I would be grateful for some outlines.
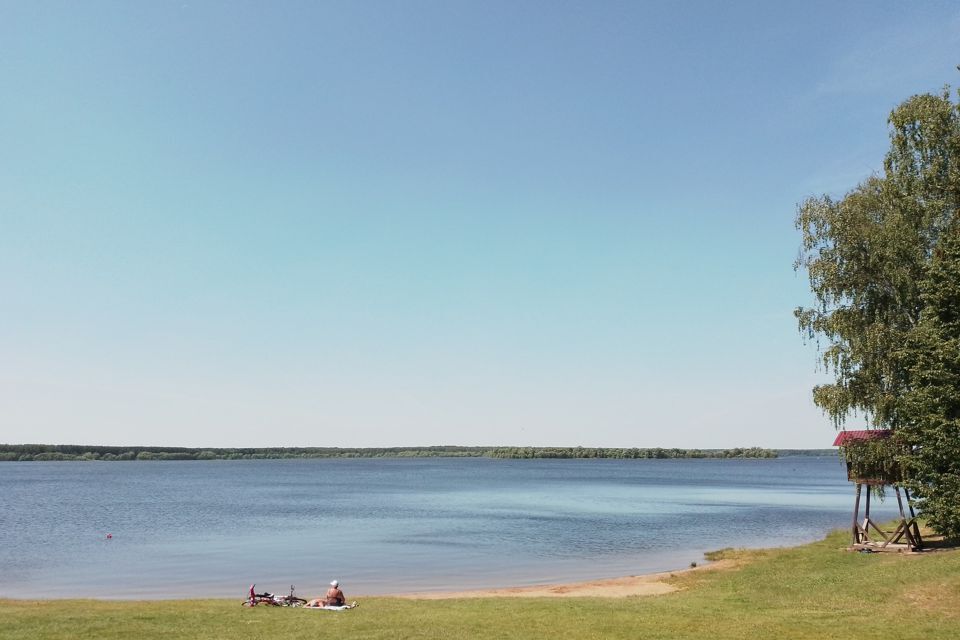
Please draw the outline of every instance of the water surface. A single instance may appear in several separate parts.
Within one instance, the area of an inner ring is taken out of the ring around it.
[[[561,582],[677,569],[702,560],[702,552],[729,546],[783,546],[819,539],[830,529],[849,526],[854,493],[838,458],[830,456],[750,460],[499,460],[478,458],[347,459],[150,462],[29,462],[0,464],[0,597],[176,598],[198,595],[240,597],[250,583],[278,592],[295,583],[299,594],[316,595],[332,577],[342,580],[347,595]],[[894,515],[888,500],[880,514]]]

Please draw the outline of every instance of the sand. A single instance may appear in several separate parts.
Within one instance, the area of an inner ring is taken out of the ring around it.
[[[393,597],[424,600],[464,598],[517,597],[606,597],[619,598],[637,596],[656,596],[678,591],[680,588],[668,581],[671,577],[697,571],[710,571],[733,567],[736,563],[729,560],[722,560],[710,564],[682,570],[644,575],[602,579],[569,584],[541,585],[461,591],[397,594]]]

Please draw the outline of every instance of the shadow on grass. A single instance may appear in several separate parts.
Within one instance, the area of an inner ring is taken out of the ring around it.
[[[932,551],[948,551],[960,548],[960,540],[954,539],[946,539],[942,536],[933,534],[932,532],[922,532],[923,542],[923,548],[921,552]]]

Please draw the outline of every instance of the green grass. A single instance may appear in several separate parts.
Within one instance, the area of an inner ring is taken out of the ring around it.
[[[682,591],[662,596],[615,598],[472,599],[416,602],[389,598],[366,598],[357,610],[341,612],[239,606],[239,600],[131,602],[66,600],[56,601],[0,601],[0,639],[91,638],[132,638],[136,640],[198,638],[233,640],[252,639],[471,638],[682,639],[847,638],[897,640],[960,639],[960,551],[948,550],[915,555],[850,553],[844,550],[846,535],[837,532],[821,542],[789,549],[715,552],[713,559],[731,558],[743,563],[736,569],[677,574],[672,580]]]

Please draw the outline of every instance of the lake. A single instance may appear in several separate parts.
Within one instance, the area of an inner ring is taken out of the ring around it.
[[[150,462],[0,462],[0,597],[174,598],[204,596],[243,598],[250,583],[268,591],[285,592],[295,583],[299,596],[317,595],[333,577],[341,580],[347,596],[576,581],[677,569],[702,561],[703,552],[730,546],[786,546],[818,539],[831,529],[849,527],[854,493],[837,456],[745,460],[503,460],[480,458],[413,458]],[[894,500],[874,507],[879,517],[894,517]]]

